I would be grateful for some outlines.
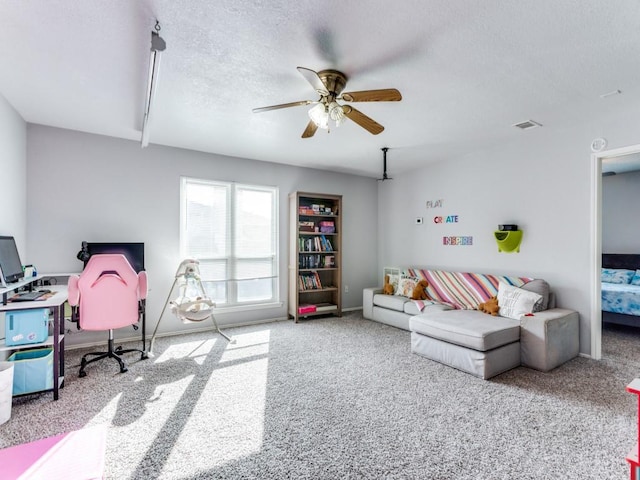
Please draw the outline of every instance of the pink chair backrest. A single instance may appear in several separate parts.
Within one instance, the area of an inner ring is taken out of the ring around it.
[[[69,280],[69,303],[74,306],[80,304],[80,327],[84,330],[107,330],[120,328],[137,323],[139,319],[138,306],[139,300],[146,298],[147,290],[147,280],[145,272],[136,273],[123,255],[119,254],[103,254],[92,256],[80,277],[72,276]]]

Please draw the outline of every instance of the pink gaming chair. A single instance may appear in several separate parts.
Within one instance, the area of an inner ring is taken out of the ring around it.
[[[136,351],[142,354],[141,359],[147,358],[147,354],[144,350],[136,349],[123,350],[121,345],[114,350],[114,342],[113,329],[137,324],[142,314],[147,293],[147,277],[145,272],[136,273],[123,254],[98,254],[91,257],[81,275],[70,275],[68,286],[70,306],[79,307],[78,316],[79,328],[90,331],[109,330],[108,352],[91,352],[82,357],[79,377],[85,377],[85,365],[110,356],[118,361],[121,373],[127,372],[127,368],[120,354]],[[88,356],[95,357],[87,361]]]

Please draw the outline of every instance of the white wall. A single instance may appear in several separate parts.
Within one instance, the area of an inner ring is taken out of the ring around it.
[[[640,203],[640,171],[636,171],[602,178],[602,249],[604,253],[622,253],[635,254],[640,253],[640,215],[637,210]]]
[[[514,131],[514,140],[491,150],[478,152],[455,161],[429,164],[416,171],[401,175],[391,172],[395,180],[379,184],[379,258],[378,271],[385,266],[425,266],[453,270],[537,277],[546,279],[556,293],[559,306],[575,309],[580,313],[580,351],[589,355],[591,336],[590,326],[591,196],[591,141],[598,137],[606,137],[613,148],[640,143],[640,133],[636,130],[640,119],[640,104],[627,98],[615,104],[595,103],[591,111],[573,112],[564,124],[553,124],[525,132]],[[516,223],[524,233],[520,253],[507,254],[498,252],[493,233],[501,223]],[[445,235],[473,236],[473,246],[444,246],[441,239]],[[436,215],[459,214],[459,224],[435,225],[431,220]],[[443,208],[426,209],[426,200],[443,199]],[[415,217],[425,217],[424,225],[415,225]],[[544,118],[534,117],[544,124]]]
[[[287,270],[288,194],[295,190],[343,195],[343,284],[349,285],[349,294],[343,294],[343,308],[361,307],[363,289],[376,270],[377,228],[374,212],[377,194],[377,182],[373,179],[151,145],[144,149],[136,142],[35,125],[28,125],[28,236],[29,260],[42,272],[78,272],[82,265],[75,257],[82,241],[145,241],[145,260],[151,291],[148,301],[147,329],[154,328],[171,285],[179,262],[179,202],[180,176],[278,186],[280,190],[280,294],[283,305],[279,308],[221,315],[217,317],[219,324],[225,325],[270,319],[286,318]],[[202,327],[199,323],[185,327],[170,314],[165,314],[159,332]],[[69,344],[88,342],[88,332],[69,337]]]
[[[7,235],[14,236],[22,261],[26,263],[25,259],[27,255],[27,203],[26,156],[27,128],[26,123],[13,107],[12,107],[0,93],[0,189],[3,193],[2,207],[0,211],[0,235]],[[4,336],[4,314],[0,314],[0,336]],[[6,359],[10,352],[0,352],[0,360]]]
[[[0,185],[2,193],[2,207],[0,211],[0,235],[10,235],[15,237],[18,249],[24,263],[26,263],[27,251],[27,201],[26,156],[27,128],[26,123],[12,106],[0,94]]]

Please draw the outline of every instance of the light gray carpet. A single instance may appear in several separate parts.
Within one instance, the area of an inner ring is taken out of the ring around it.
[[[142,361],[130,355],[129,372],[121,375],[114,360],[104,360],[87,368],[87,378],[76,377],[81,351],[68,351],[66,385],[56,403],[49,393],[14,399],[11,420],[0,427],[0,447],[8,446],[92,425],[108,425],[107,479],[355,479],[368,478],[403,479],[621,479],[629,475],[624,457],[636,441],[636,399],[624,387],[640,373],[640,332],[620,328],[606,329],[603,342],[605,360],[597,362],[580,357],[547,374],[520,367],[487,382],[410,353],[409,333],[362,319],[359,312],[336,318],[315,319],[298,324],[282,322],[226,330],[238,340],[233,346],[211,333],[185,335],[158,339],[154,359]]]

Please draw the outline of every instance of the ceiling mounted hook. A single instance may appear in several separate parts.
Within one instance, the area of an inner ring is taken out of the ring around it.
[[[161,29],[160,25],[158,20],[156,18],[156,23],[154,29],[156,30],[151,32],[151,50],[156,52],[160,51],[164,51],[166,48],[166,43],[162,37],[160,37],[159,33]]]
[[[379,178],[378,181],[382,181],[391,180],[393,179],[387,175],[387,151],[390,149],[387,147],[382,147],[381,149],[383,152],[383,174],[382,178]]]

